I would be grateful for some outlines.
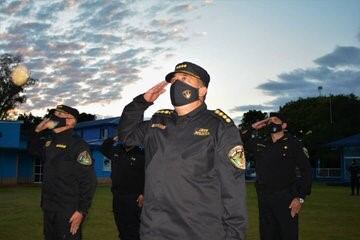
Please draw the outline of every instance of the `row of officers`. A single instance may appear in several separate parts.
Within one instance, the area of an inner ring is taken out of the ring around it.
[[[208,110],[205,103],[210,77],[206,70],[190,61],[176,64],[175,70],[166,75],[166,79],[144,93],[137,96],[124,108],[118,128],[118,136],[105,140],[100,151],[112,161],[111,169],[114,217],[121,239],[164,240],[180,239],[195,240],[233,240],[245,239],[248,220],[246,205],[245,170],[246,158],[254,160],[257,174],[256,184],[259,212],[260,234],[262,240],[277,240],[298,239],[298,218],[300,209],[311,189],[311,171],[307,151],[298,140],[286,131],[287,119],[279,113],[271,113],[268,119],[256,122],[247,129],[238,130],[231,119],[221,110]],[[76,109],[65,105],[58,105],[49,118],[45,118],[36,128],[29,144],[29,151],[43,160],[44,171],[41,203],[44,219],[44,239],[81,239],[81,225],[87,215],[96,187],[96,178],[89,147],[73,130],[76,124],[79,113]],[[148,120],[143,119],[144,113],[166,89],[170,84],[170,99],[174,109],[159,110]]]

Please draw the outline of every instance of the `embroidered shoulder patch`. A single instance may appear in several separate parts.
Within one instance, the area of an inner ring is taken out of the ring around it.
[[[245,170],[246,164],[244,149],[242,145],[237,145],[230,150],[228,154],[228,157],[230,161],[236,168],[240,169]]]
[[[233,120],[226,114],[221,110],[219,109],[214,110],[216,111],[210,111],[213,112],[214,115],[219,118],[223,121],[228,124],[231,123],[233,123]]]
[[[89,166],[90,165],[92,164],[92,159],[89,153],[87,152],[89,151],[85,151],[81,152],[78,156],[77,160],[80,164]]]

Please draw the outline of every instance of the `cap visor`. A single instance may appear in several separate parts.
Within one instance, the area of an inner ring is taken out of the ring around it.
[[[175,74],[175,72],[170,72],[172,73],[167,74],[165,78],[166,81],[170,83],[172,79]]]

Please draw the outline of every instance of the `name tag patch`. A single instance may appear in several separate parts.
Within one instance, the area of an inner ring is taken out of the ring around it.
[[[193,134],[193,135],[198,136],[206,136],[210,135],[209,129],[201,128],[196,128]]]
[[[166,129],[166,126],[160,123],[154,123],[150,126],[153,128],[158,128],[163,130]]]

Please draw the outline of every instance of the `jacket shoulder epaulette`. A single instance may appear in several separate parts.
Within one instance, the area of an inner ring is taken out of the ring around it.
[[[154,115],[167,116],[171,116],[171,115],[174,111],[175,110],[167,109],[160,109],[162,110],[158,110],[157,113],[156,111]]]
[[[229,124],[234,124],[233,120],[225,113],[220,109],[215,109],[217,110],[212,110],[210,111],[212,114],[213,115],[219,119],[221,119],[224,123]]]

